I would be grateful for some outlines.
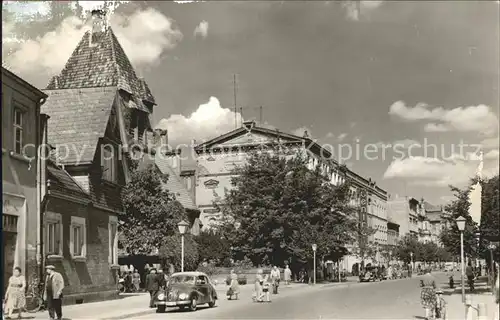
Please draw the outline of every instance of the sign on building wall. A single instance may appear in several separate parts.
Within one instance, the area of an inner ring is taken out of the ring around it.
[[[213,189],[217,188],[218,184],[219,186],[219,181],[212,179],[208,180],[207,181],[203,183],[207,189]]]
[[[210,209],[205,209],[204,208],[203,213],[209,214],[213,214],[218,213],[221,211],[218,209],[212,208]]]

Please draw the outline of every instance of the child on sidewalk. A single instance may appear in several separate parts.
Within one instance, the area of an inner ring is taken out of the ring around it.
[[[269,290],[271,285],[271,281],[272,281],[268,275],[266,274],[264,278],[263,285],[263,295],[264,301],[269,302],[271,302],[270,297],[270,292]]]

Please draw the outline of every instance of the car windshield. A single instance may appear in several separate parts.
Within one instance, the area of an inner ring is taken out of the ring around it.
[[[179,276],[175,276],[171,277],[169,282],[172,284],[193,284],[195,283],[195,279],[193,276],[187,275],[177,275]]]

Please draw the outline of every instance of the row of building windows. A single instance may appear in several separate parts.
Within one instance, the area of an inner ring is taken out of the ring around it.
[[[63,231],[62,216],[63,215],[51,212],[47,212],[45,217],[44,228],[45,239],[44,248],[45,255],[59,256],[63,257],[63,250],[64,240]],[[69,231],[69,244],[70,253],[72,258],[86,258],[87,252],[87,239],[86,218],[74,216],[72,216]],[[116,216],[110,216],[109,219],[108,231],[109,243],[109,264],[118,265],[118,241],[117,237],[118,225],[118,220]]]

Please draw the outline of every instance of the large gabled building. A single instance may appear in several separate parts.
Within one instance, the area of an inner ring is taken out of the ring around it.
[[[221,214],[215,204],[222,201],[227,190],[232,188],[231,179],[235,174],[231,171],[237,166],[244,165],[248,156],[252,151],[265,150],[275,150],[285,156],[294,157],[300,152],[308,157],[308,165],[311,170],[319,165],[327,180],[333,184],[338,185],[349,179],[351,183],[351,205],[358,207],[359,221],[376,230],[367,240],[379,248],[387,244],[387,215],[386,210],[387,192],[378,186],[370,179],[364,178],[336,161],[330,151],[324,148],[308,136],[306,131],[302,137],[258,126],[254,121],[244,122],[241,127],[196,146],[194,150],[197,156],[196,185],[196,204],[201,211],[200,220],[205,228],[219,221]],[[350,248],[352,254],[346,257],[343,262],[344,268],[351,271],[353,265],[362,262],[354,246]],[[369,260],[381,260],[380,252]]]

